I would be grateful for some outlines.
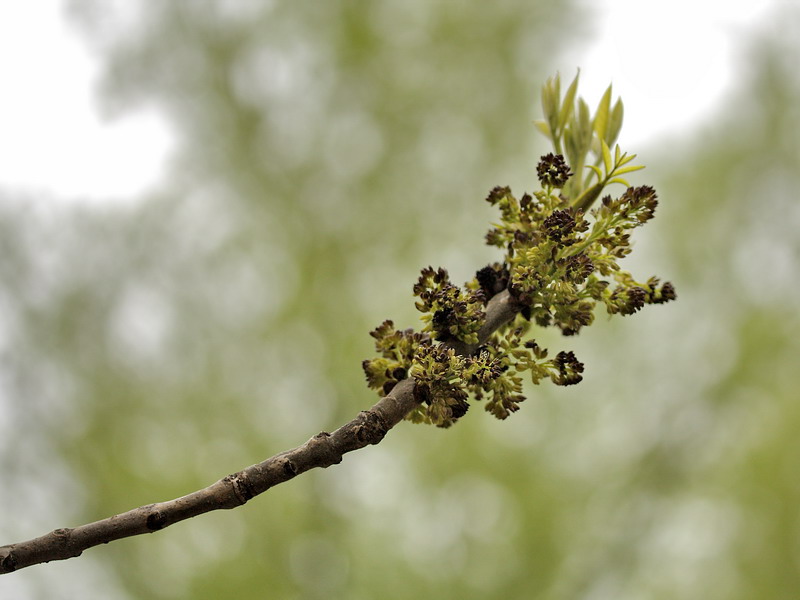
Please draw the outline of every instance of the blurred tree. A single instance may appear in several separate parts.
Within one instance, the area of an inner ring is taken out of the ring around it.
[[[162,191],[130,208],[49,211],[9,199],[0,204],[0,293],[4,407],[1,500],[9,516],[32,504],[37,522],[4,524],[11,541],[61,525],[47,516],[67,500],[74,524],[181,494],[343,422],[374,399],[363,383],[358,362],[372,353],[368,331],[387,316],[404,326],[417,323],[409,292],[419,266],[442,264],[460,281],[496,255],[479,244],[492,213],[481,199],[495,183],[531,188],[535,161],[532,100],[560,45],[577,33],[574,14],[562,3],[510,1],[485,5],[442,2],[317,4],[170,0],[156,4],[72,0],[71,13],[107,61],[102,97],[110,113],[151,101],[168,112],[181,141]],[[800,584],[797,371],[799,321],[796,315],[798,256],[798,96],[791,58],[797,54],[797,10],[786,9],[778,28],[753,45],[753,63],[724,112],[697,135],[639,155],[660,175],[661,213],[636,252],[642,268],[674,277],[682,300],[669,309],[593,327],[576,351],[587,363],[586,381],[573,390],[538,388],[513,419],[500,423],[476,413],[446,432],[406,427],[330,471],[308,474],[235,512],[207,515],[147,538],[120,542],[81,557],[108,570],[128,597],[181,598],[331,597],[366,598],[793,598]],[[77,568],[69,561],[11,575],[36,580],[42,570]],[[41,586],[40,597],[54,598],[53,587]]]

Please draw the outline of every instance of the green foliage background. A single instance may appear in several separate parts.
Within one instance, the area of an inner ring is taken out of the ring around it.
[[[105,61],[101,99],[110,115],[150,103],[167,112],[180,142],[161,189],[132,206],[53,208],[0,191],[0,376],[4,417],[0,431],[0,530],[6,543],[183,494],[349,420],[375,400],[364,384],[359,362],[373,353],[367,332],[387,317],[401,326],[417,326],[410,289],[422,265],[445,266],[459,282],[497,255],[481,243],[493,211],[482,200],[492,186],[509,184],[518,193],[535,185],[535,162],[547,148],[530,123],[538,115],[538,91],[565,46],[580,43],[590,19],[565,3],[512,0],[490,3],[243,2],[170,0],[138,6],[139,18],[99,0],[72,0],[70,15]],[[401,423],[381,444],[348,456],[340,466],[302,476],[235,511],[204,516],[151,535],[90,550],[80,559],[23,570],[0,581],[35,598],[262,598],[619,598],[794,599],[800,586],[800,457],[798,274],[800,270],[800,174],[796,11],[786,8],[762,38],[752,42],[726,106],[689,136],[660,141],[650,148],[626,148],[650,167],[636,181],[654,184],[662,200],[656,220],[639,233],[630,270],[672,279],[680,300],[625,319],[600,320],[575,340],[541,336],[554,350],[571,347],[588,366],[584,383],[571,389],[541,386],[506,423],[473,410],[450,431]]]

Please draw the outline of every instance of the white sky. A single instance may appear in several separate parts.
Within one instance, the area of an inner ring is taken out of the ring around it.
[[[621,141],[626,151],[635,152],[645,143],[659,136],[693,128],[701,120],[709,117],[735,82],[738,72],[736,62],[752,34],[763,27],[774,8],[788,0],[584,0],[582,4],[597,16],[595,30],[596,38],[589,48],[564,58],[559,63],[570,67],[562,69],[562,80],[571,81],[577,66],[581,69],[579,92],[589,103],[593,110],[609,83],[613,83],[614,100],[621,96],[626,110]]]
[[[174,140],[167,122],[156,112],[132,114],[109,121],[98,117],[93,89],[98,67],[97,60],[62,17],[62,0],[2,1],[0,8],[0,189],[32,192],[63,200],[106,202],[131,200],[159,182]],[[659,135],[690,127],[712,111],[732,82],[739,38],[746,32],[759,27],[769,9],[782,0],[583,0],[585,8],[598,16],[595,43],[559,61],[563,79],[570,80],[577,66],[581,67],[581,94],[591,102],[596,101],[611,80],[616,95],[622,95],[626,109],[623,143],[628,151]]]
[[[134,198],[158,181],[172,144],[172,137],[167,122],[155,112],[134,114],[108,121],[99,116],[93,90],[99,65],[79,36],[63,18],[63,0],[0,0],[0,188],[46,194],[57,199],[107,201]]]

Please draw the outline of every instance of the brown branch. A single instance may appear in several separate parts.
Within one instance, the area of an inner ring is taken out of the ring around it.
[[[321,432],[299,447],[281,453],[224,478],[205,488],[173,500],[144,506],[98,521],[74,528],[59,529],[30,540],[0,547],[0,574],[9,573],[22,568],[40,563],[77,557],[86,549],[118,539],[157,531],[175,523],[214,510],[235,508],[271,488],[313,468],[329,466],[340,463],[344,454],[381,441],[388,431],[416,406],[413,380],[407,379],[397,384],[387,396],[378,401],[375,405],[332,433]],[[486,321],[479,333],[480,343],[484,343],[495,330],[512,319],[519,309],[506,291],[492,298],[486,309]],[[477,346],[450,343],[461,354],[473,353]]]

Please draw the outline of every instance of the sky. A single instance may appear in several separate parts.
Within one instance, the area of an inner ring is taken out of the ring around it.
[[[131,200],[158,183],[174,140],[167,121],[155,111],[135,113],[111,120],[102,118],[98,109],[95,90],[100,63],[64,16],[63,0],[37,0],[33,2],[0,1],[0,162],[0,188],[30,195],[45,195],[53,200],[103,202]]]
[[[95,97],[100,62],[63,16],[63,0],[38,0],[34,2],[0,2],[0,189],[60,202],[105,203],[131,202],[159,184],[175,142],[168,121],[153,108],[108,119],[101,116]],[[580,92],[587,100],[598,99],[611,80],[616,94],[623,97],[626,110],[622,141],[629,152],[661,136],[690,129],[711,114],[734,83],[735,65],[745,34],[761,26],[781,0],[650,0],[583,0],[583,6],[597,16],[592,41],[562,57],[556,66],[569,81],[578,66],[582,69]]]

